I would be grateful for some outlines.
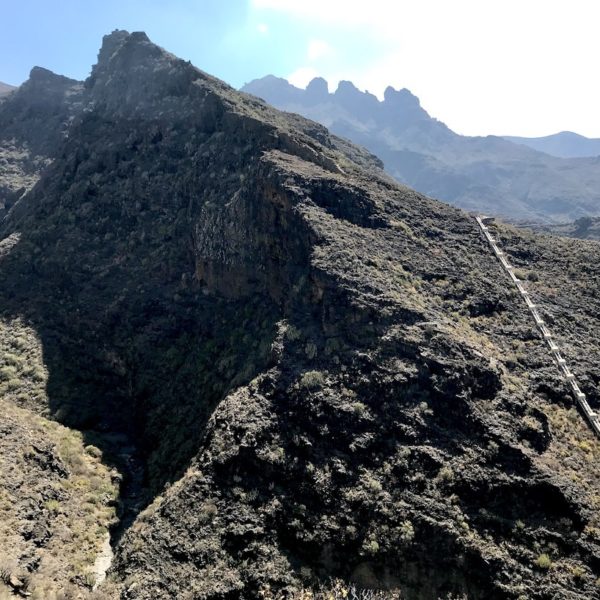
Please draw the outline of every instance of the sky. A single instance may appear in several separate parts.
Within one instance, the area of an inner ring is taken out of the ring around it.
[[[77,79],[85,78],[96,59],[102,36],[117,28],[132,31],[144,30],[154,42],[236,87],[269,73],[280,76],[303,88],[314,76],[324,76],[333,92],[340,80],[347,80],[381,98],[386,87],[407,88],[420,98],[423,108],[462,135],[508,135],[541,136],[565,130],[600,138],[600,81],[597,64],[600,57],[600,0],[58,0],[0,0],[0,81],[15,85],[25,80],[32,66],[38,65]]]

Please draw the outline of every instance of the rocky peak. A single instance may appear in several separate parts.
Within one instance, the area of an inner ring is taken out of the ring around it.
[[[292,85],[285,79],[273,75],[269,75],[262,78],[253,80],[244,86],[243,91],[264,99],[266,101],[276,106],[283,104],[289,105],[301,101],[304,96],[305,91]]]
[[[59,148],[72,118],[82,107],[82,86],[80,82],[54,73],[42,67],[34,67],[30,73],[29,79],[11,93],[2,98],[0,117],[0,153],[5,162],[4,170],[0,170],[0,221],[24,190],[34,185],[47,161]]]
[[[272,110],[262,103],[239,94],[220,80],[205,73],[187,61],[181,60],[150,41],[145,33],[117,31],[104,39],[97,63],[85,83],[86,97],[90,110],[96,108],[112,120],[128,118],[163,121],[169,119],[180,124],[191,121],[212,132],[226,122],[228,128],[251,127],[255,129],[255,135],[270,145],[302,147],[301,153],[308,160],[322,160],[317,152],[307,149],[315,143],[330,145],[329,134],[325,128],[296,116],[293,135]],[[362,159],[352,150],[355,160],[367,160],[373,165],[373,156],[361,153]],[[298,129],[311,139],[295,140]],[[286,132],[273,133],[283,125]],[[243,126],[238,123],[239,119],[245,120]],[[329,161],[327,168],[335,168]]]
[[[129,32],[118,30],[104,38],[97,62],[85,84],[91,100],[106,105],[109,109],[122,114],[134,112],[138,113],[149,109],[153,103],[173,94],[176,87],[181,86],[178,93],[184,93],[192,79],[190,75],[195,69],[185,62],[174,57],[150,41],[144,32]],[[178,76],[183,76],[186,81],[178,80]]]
[[[36,66],[31,69],[28,80],[19,88],[18,93],[22,96],[28,96],[33,100],[38,99],[46,103],[50,97],[56,99],[63,96],[67,90],[79,85],[78,81],[55,73],[42,67]]]
[[[361,92],[352,82],[341,80],[334,95],[337,102],[343,107],[352,113],[367,118],[376,114],[379,108],[379,102],[376,97],[368,92]]]
[[[387,111],[397,113],[407,119],[424,120],[430,120],[429,114],[422,108],[418,97],[405,88],[396,91],[393,87],[388,86],[384,93],[384,107]]]
[[[58,74],[57,74],[50,70],[39,66],[34,66],[30,72],[28,82],[33,85],[55,85],[59,83],[66,83],[71,84],[77,81]]]
[[[350,81],[346,80],[341,80],[339,83],[335,94],[342,97],[351,97],[361,94],[360,90]]]
[[[114,73],[123,69],[128,70],[134,65],[139,66],[149,60],[155,59],[166,52],[152,42],[144,32],[129,32],[122,30],[116,30],[110,34],[104,37],[102,45],[98,54],[98,62],[92,69],[92,75],[88,81],[93,84],[97,75],[106,71]]]
[[[102,44],[98,54],[98,63],[93,67],[93,71],[108,64],[113,54],[119,49],[126,39],[130,37],[130,33],[127,31],[118,29],[103,37]]]
[[[81,83],[73,79],[54,73],[47,69],[35,66],[31,71],[29,79],[3,100],[0,116],[0,140],[12,140],[15,145],[27,154],[31,153],[35,156],[45,158],[51,155],[58,146],[68,123],[73,115],[81,109],[82,89]],[[28,168],[33,168],[31,160],[27,160]],[[0,191],[0,204],[2,204],[2,195]],[[18,153],[12,156],[18,157]]]
[[[305,93],[307,100],[312,103],[325,102],[329,96],[328,83],[323,77],[316,77],[311,80],[306,88]]]

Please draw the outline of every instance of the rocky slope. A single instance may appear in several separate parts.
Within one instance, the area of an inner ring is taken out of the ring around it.
[[[564,131],[559,133],[547,136],[532,138],[513,136],[504,136],[504,139],[527,146],[536,150],[555,156],[563,158],[594,157],[600,156],[600,139],[596,138],[590,138],[568,131]]]
[[[5,214],[21,195],[33,187],[43,170],[54,157],[75,113],[81,110],[80,98],[82,89],[81,83],[53,73],[40,67],[34,67],[31,72],[28,81],[10,94],[0,99],[0,219]]]
[[[526,219],[541,222],[561,222],[600,213],[600,158],[557,158],[496,136],[472,137],[458,135],[441,122],[431,117],[420,105],[418,98],[405,89],[397,91],[388,86],[382,103],[372,94],[360,92],[351,82],[342,81],[335,93],[329,93],[326,80],[315,78],[304,91],[296,88],[283,79],[268,76],[245,85],[243,91],[259,96],[279,109],[299,113],[325,125],[335,133],[363,145],[382,159],[388,172],[399,181],[424,193],[465,209],[505,216],[513,220]]]
[[[37,333],[20,320],[0,322],[0,409],[2,416],[0,428],[0,536],[2,547],[0,558],[0,579],[15,592],[35,594],[35,598],[53,600],[61,593],[75,593],[91,581],[91,572],[102,545],[109,539],[109,527],[115,524],[115,501],[119,490],[117,472],[103,464],[100,449],[90,444],[85,444],[81,433],[68,429],[49,419],[44,410],[30,411],[31,405],[44,406],[45,387],[48,374],[43,362],[43,350]],[[3,587],[0,582],[0,597],[4,599]]]
[[[54,158],[31,191],[20,197],[0,224],[0,318],[6,328],[23,321],[39,336],[47,378],[44,391],[8,400],[31,412],[43,412],[94,441],[104,456],[115,455],[114,438],[124,436],[138,447],[148,491],[134,518],[120,527],[113,571],[95,594],[124,599],[199,598],[306,598],[332,578],[416,600],[458,597],[473,599],[587,599],[600,597],[599,444],[579,416],[519,297],[513,292],[470,215],[399,186],[381,171],[378,160],[311,121],[279,112],[209,76],[152,44],[143,33],[115,32],[105,38],[97,63],[83,87],[73,83],[80,107],[47,155]],[[592,405],[598,405],[600,246],[589,242],[551,239],[499,225],[497,235],[529,281],[532,294],[552,324]],[[71,110],[71,94],[65,94],[56,114]],[[71,578],[83,592],[87,582]]]

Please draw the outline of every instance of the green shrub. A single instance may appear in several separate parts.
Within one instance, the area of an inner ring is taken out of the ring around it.
[[[410,521],[406,520],[400,526],[400,539],[405,542],[409,542],[413,540],[415,535],[413,526]]]
[[[378,553],[380,548],[378,541],[372,540],[371,540],[364,542],[363,547],[366,553],[369,554],[373,555]]]
[[[22,384],[21,380],[17,378],[13,378],[6,382],[5,386],[8,391],[14,391],[20,388]]]
[[[573,578],[576,582],[580,582],[584,580],[586,573],[586,571],[581,567],[577,565],[575,566],[570,567],[570,571]]]
[[[308,341],[305,347],[305,353],[307,357],[311,360],[316,356],[318,351],[317,346],[313,343]]]
[[[59,501],[52,499],[53,500],[49,500],[44,503],[45,508],[50,512],[54,513],[58,513],[60,509],[60,505]]]
[[[203,504],[200,508],[200,517],[202,522],[208,523],[214,520],[218,514],[218,509],[216,505],[212,502],[208,502]]]
[[[13,379],[17,374],[17,369],[13,366],[3,366],[1,367],[0,368],[0,380],[3,380],[7,381]]]
[[[527,279],[527,271],[526,271],[522,269],[514,269],[514,273],[516,277],[520,280],[524,280]]]
[[[362,416],[368,414],[368,410],[367,406],[363,403],[359,401],[356,401],[351,404],[352,410],[355,414]]]
[[[294,326],[289,324],[285,330],[285,337],[290,341],[294,341],[298,340],[301,336],[301,332]]]
[[[437,480],[439,481],[448,483],[453,481],[455,476],[453,471],[449,466],[445,466],[440,469],[437,475]]]
[[[549,570],[552,565],[552,561],[549,555],[545,553],[543,553],[538,556],[534,562],[536,566],[540,569],[545,570]]]
[[[324,385],[326,380],[325,376],[323,372],[313,370],[305,372],[300,379],[300,383],[301,387],[312,390],[321,389]]]
[[[370,477],[368,477],[365,482],[366,486],[370,489],[369,490],[375,493],[381,492],[383,488],[382,484],[377,479]]]
[[[25,361],[23,357],[16,355],[17,354],[6,352],[3,356],[4,362],[16,368],[22,367]]]

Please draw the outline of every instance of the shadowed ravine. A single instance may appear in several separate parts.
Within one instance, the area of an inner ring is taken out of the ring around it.
[[[114,549],[124,533],[132,524],[139,513],[148,503],[150,497],[144,472],[144,462],[136,448],[126,436],[105,434],[91,433],[90,437],[97,441],[102,440],[101,445],[106,449],[104,457],[109,460],[111,468],[116,468],[121,477],[118,501],[118,523],[113,526],[107,535],[101,551],[97,558],[93,569],[96,579],[95,588],[99,587],[103,582],[114,558]]]

